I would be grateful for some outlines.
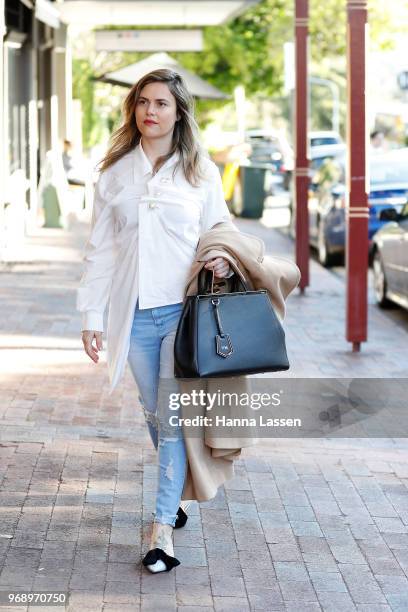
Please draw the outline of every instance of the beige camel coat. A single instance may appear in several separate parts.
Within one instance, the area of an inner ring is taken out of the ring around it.
[[[207,261],[219,256],[226,258],[235,272],[243,277],[249,287],[255,290],[266,289],[277,314],[282,321],[285,315],[285,300],[300,282],[300,272],[297,266],[290,260],[265,254],[265,244],[258,237],[241,232],[232,223],[224,222],[218,224],[201,236],[185,291],[185,297],[198,293],[198,275]],[[207,501],[215,496],[219,487],[234,475],[233,461],[240,457],[241,449],[256,444],[257,439],[250,436],[234,435],[234,429],[230,427],[229,438],[211,437],[209,429],[203,426],[196,436],[189,435],[191,430],[183,424],[183,428],[188,462],[186,478],[182,495],[183,500]],[[218,379],[180,380],[181,393],[188,393],[194,390],[203,390],[209,393],[221,390],[222,393],[250,393],[250,378],[245,376]],[[181,416],[192,417],[185,409],[181,405]],[[203,405],[196,414],[205,415],[207,409]],[[216,404],[212,409],[214,415],[217,409]],[[221,291],[228,290],[228,285]],[[223,414],[227,413],[224,405]]]

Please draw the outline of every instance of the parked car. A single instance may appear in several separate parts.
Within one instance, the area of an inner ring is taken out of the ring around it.
[[[272,130],[261,129],[257,130],[248,130],[246,133],[246,140],[251,146],[252,151],[248,159],[254,164],[269,164],[272,172],[281,179],[284,188],[288,190],[294,166],[294,156],[293,151],[287,140],[279,133]]]
[[[345,144],[338,144],[334,145],[320,145],[312,148],[310,153],[309,178],[309,198],[308,202],[309,212],[309,219],[314,216],[318,203],[318,197],[322,196],[327,183],[335,183],[343,179],[347,148]],[[289,203],[290,215],[290,232],[293,237],[295,236],[295,209],[294,205],[295,197],[294,185],[292,182],[291,189],[291,195]],[[314,221],[311,225],[311,233],[313,234]]]
[[[313,131],[309,133],[309,138],[310,146],[313,148],[317,146],[334,145],[342,144],[343,141],[340,135],[335,131]]]
[[[345,207],[346,197],[345,174],[345,157],[340,157],[326,160],[321,164],[312,180],[310,187],[308,204],[309,212],[309,240],[311,245],[317,248],[319,260],[324,266],[331,266],[337,258],[345,253],[346,225]],[[408,147],[371,156],[369,167],[370,184],[369,199],[369,215],[368,226],[370,253],[370,263],[373,255],[373,236],[387,221],[381,217],[381,212],[388,208],[392,208],[399,214],[408,199]]]
[[[387,307],[392,301],[408,309],[408,203],[406,203],[399,214],[393,207],[382,210],[379,219],[385,223],[373,236],[373,258],[374,290],[377,302],[380,307]]]
[[[310,157],[310,177],[312,178],[325,160],[330,159],[335,159],[345,167],[346,161],[347,146],[343,143],[338,143],[336,144],[328,144],[315,146],[311,148]]]

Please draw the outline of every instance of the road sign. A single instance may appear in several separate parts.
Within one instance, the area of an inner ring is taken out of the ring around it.
[[[203,47],[203,42],[202,31],[197,29],[193,30],[174,29],[170,30],[103,30],[95,32],[96,39],[96,51],[102,51],[202,51]]]

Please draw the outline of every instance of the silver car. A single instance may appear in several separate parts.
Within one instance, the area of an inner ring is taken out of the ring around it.
[[[387,307],[392,301],[408,309],[408,201],[399,213],[393,208],[384,209],[380,215],[380,219],[389,221],[373,236],[373,259],[374,289],[377,302],[380,307]]]

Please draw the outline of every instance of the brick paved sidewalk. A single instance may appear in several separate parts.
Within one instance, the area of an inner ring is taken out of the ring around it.
[[[192,505],[186,528],[175,532],[175,553],[182,564],[172,572],[153,576],[142,568],[139,560],[148,547],[156,484],[155,454],[149,439],[130,373],[110,398],[105,366],[92,364],[83,353],[78,333],[80,319],[75,311],[75,289],[81,273],[79,250],[86,236],[86,228],[79,224],[69,233],[42,230],[22,256],[21,264],[2,266],[0,278],[2,297],[0,332],[2,359],[0,379],[0,589],[70,590],[70,611],[177,610],[185,612],[258,610],[397,611],[408,610],[408,445],[405,440],[267,440],[245,452],[236,464],[236,475],[211,502]],[[344,338],[344,285],[341,279],[312,262],[312,286],[303,297],[295,293],[288,302],[286,329],[291,365],[288,376],[407,376],[407,326],[398,324],[370,304],[370,338],[360,354],[352,354]],[[293,246],[285,236],[254,221],[238,221],[241,230],[260,234],[272,251],[288,255]]]

